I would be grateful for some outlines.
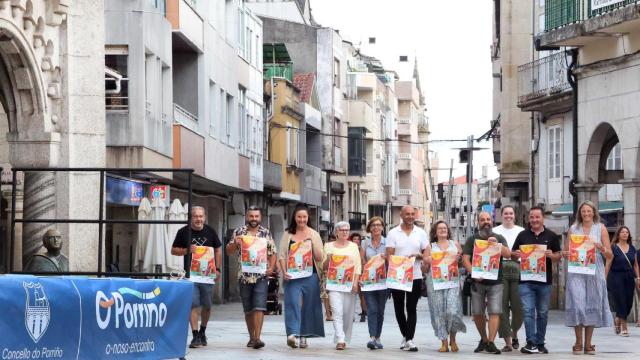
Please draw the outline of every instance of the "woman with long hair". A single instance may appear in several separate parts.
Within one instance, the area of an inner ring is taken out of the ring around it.
[[[442,342],[439,352],[457,352],[459,349],[456,340],[456,334],[459,332],[466,332],[466,327],[463,320],[462,306],[459,286],[447,289],[434,290],[433,269],[429,269],[426,277],[431,321],[435,334]],[[426,262],[428,268],[432,262],[432,254],[435,252],[447,252],[456,254],[456,261],[459,261],[462,253],[462,249],[458,241],[451,239],[451,233],[449,227],[445,221],[440,220],[433,224],[430,231],[430,245],[427,249],[427,253]]]
[[[368,311],[368,318],[367,318],[370,340],[367,344],[367,348],[372,350],[379,349],[383,349],[383,345],[380,340],[382,327],[384,320],[384,314],[386,302],[389,293],[387,288],[382,290],[366,291],[361,291],[364,297]],[[380,255],[386,259],[386,240],[382,235],[384,227],[384,222],[382,218],[378,216],[373,216],[367,224],[366,231],[371,235],[363,240],[360,249],[363,264],[366,264],[373,256]]]
[[[613,301],[613,308],[615,312],[615,333],[624,337],[628,337],[627,319],[633,305],[634,292],[637,285],[637,280],[640,276],[638,265],[636,258],[636,250],[632,243],[629,227],[621,226],[616,232],[612,241],[612,248],[613,258],[611,262],[607,263],[607,285]]]
[[[570,243],[572,235],[586,235],[595,243],[595,247],[602,256],[596,253],[595,260],[596,267],[594,275],[588,274],[581,274],[569,272],[567,275],[565,309],[565,325],[574,328],[575,334],[575,341],[572,350],[575,355],[583,354],[595,355],[596,351],[592,341],[593,332],[595,327],[608,327],[612,325],[612,316],[610,311],[606,286],[606,268],[603,256],[608,264],[612,258],[611,245],[606,227],[601,222],[596,206],[590,201],[583,201],[578,208],[575,222],[571,227],[568,233],[563,252],[563,257],[570,258]]]
[[[328,273],[332,255],[346,256],[354,265],[352,284],[349,291],[344,291],[328,290],[330,300],[333,314],[334,340],[336,344],[336,350],[344,350],[351,337],[354,319],[356,298],[359,291],[359,280],[361,272],[361,262],[360,253],[357,245],[349,240],[349,236],[350,226],[348,222],[340,221],[335,226],[337,241],[325,244],[325,252],[326,256],[323,266],[323,270]],[[337,275],[336,275],[337,280],[342,278]],[[346,279],[346,271],[343,279]]]
[[[298,204],[291,216],[290,222],[280,242],[278,258],[283,275],[285,302],[285,323],[287,338],[287,345],[293,348],[299,347],[307,348],[307,337],[324,337],[324,330],[319,280],[322,274],[323,246],[320,235],[308,225],[309,209],[303,204]],[[308,276],[304,277],[293,276],[289,271],[292,262],[299,266],[298,262],[304,262],[309,261],[308,254],[295,254],[291,253],[292,248],[298,249],[307,247],[309,244],[311,248],[312,273]],[[290,253],[295,259],[290,259]],[[299,344],[295,339],[299,337]]]

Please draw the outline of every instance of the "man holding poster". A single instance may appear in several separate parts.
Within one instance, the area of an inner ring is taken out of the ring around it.
[[[534,206],[529,210],[529,228],[519,233],[514,243],[511,255],[514,260],[521,259],[521,281],[519,287],[519,291],[523,308],[524,320],[527,344],[521,349],[521,353],[540,353],[547,354],[548,351],[545,346],[545,338],[552,283],[552,262],[559,262],[562,256],[559,236],[552,231],[544,227],[544,216],[542,207]],[[544,274],[542,278],[537,277]]]
[[[177,233],[171,249],[171,254],[177,256],[184,256],[184,269],[188,275],[193,267],[192,260],[192,253],[199,253],[203,252],[210,253],[210,249],[213,248],[214,256],[214,261],[207,260],[206,270],[204,271],[205,277],[213,278],[220,273],[215,265],[221,264],[221,243],[217,234],[214,229],[205,224],[206,218],[204,207],[194,205],[191,209],[191,238],[188,237],[189,230],[187,226],[180,229]],[[206,327],[209,320],[213,298],[213,283],[202,283],[194,281],[190,319],[193,338],[189,346],[195,348],[207,345],[207,339],[205,335]],[[198,329],[198,313],[200,311],[200,326]]]
[[[474,353],[485,352],[493,354],[500,354],[501,352],[496,346],[494,341],[498,331],[502,309],[503,288],[502,279],[501,258],[509,258],[511,254],[506,239],[501,235],[492,232],[492,215],[486,212],[480,212],[478,216],[478,223],[479,231],[466,239],[463,249],[463,264],[468,273],[472,276],[473,280],[471,288],[472,308],[473,318],[481,339]],[[488,332],[487,334],[485,310],[489,316]],[[483,278],[484,274],[494,275],[492,280]],[[497,247],[497,254],[493,253]]]
[[[387,239],[386,250],[390,268],[387,275],[387,286],[393,279],[400,280],[412,277],[413,281],[410,284],[410,291],[391,289],[394,305],[395,315],[403,337],[400,348],[406,351],[419,351],[413,340],[417,319],[417,303],[420,298],[423,279],[421,268],[429,242],[426,232],[422,229],[414,225],[416,211],[413,206],[405,205],[401,211],[402,223],[390,230]],[[414,258],[413,267],[409,272],[404,270],[402,258]],[[395,260],[400,258],[400,261]]]
[[[226,245],[226,252],[228,256],[237,255],[239,260],[238,273],[239,290],[245,316],[245,320],[250,338],[246,346],[256,349],[263,348],[265,344],[261,339],[261,334],[265,312],[267,308],[268,276],[273,273],[276,261],[276,247],[268,229],[261,225],[261,209],[255,206],[250,206],[246,212],[245,225],[235,229],[233,239]]]

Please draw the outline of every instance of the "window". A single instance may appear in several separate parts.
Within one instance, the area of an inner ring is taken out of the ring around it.
[[[558,126],[555,126],[548,128],[548,179],[557,179],[561,177],[561,165],[562,143],[561,139],[562,135],[562,129]]]
[[[216,108],[215,104],[217,95],[215,88],[215,83],[212,81],[210,81],[209,85],[209,121],[210,125],[209,134],[215,138],[217,134],[216,133],[217,129],[216,122],[216,116],[219,114],[216,114]]]
[[[544,32],[545,30],[545,14],[543,13],[539,15],[539,22],[538,31],[540,32]]]
[[[298,156],[298,144],[299,130],[292,128],[292,123],[287,122],[287,137],[286,142],[287,140],[287,165],[292,166],[299,167]]]
[[[606,166],[606,170],[622,170],[622,159],[621,148],[620,143],[617,143],[611,150],[607,158]]]
[[[248,114],[247,109],[247,104],[246,89],[239,87],[238,108],[238,124],[240,129],[239,140],[239,147],[240,153],[246,156],[248,155],[248,129],[247,118]]]
[[[226,94],[226,112],[225,131],[225,135],[227,139],[229,145],[234,146],[232,134],[233,135],[232,127],[233,121],[233,98],[230,94]]]
[[[408,62],[408,56],[404,55],[400,56],[399,57],[399,62]]]
[[[119,110],[128,111],[128,50],[127,46],[110,46],[105,49],[105,100],[106,110]]]
[[[334,87],[340,88],[340,76],[341,78],[340,69],[340,62],[338,59],[334,58],[334,67],[333,71],[334,79],[333,85],[334,83]]]
[[[218,121],[220,122],[224,121],[226,118],[226,94],[224,90],[220,88],[218,107]],[[222,141],[226,143],[226,136],[223,136],[227,133],[225,132],[220,135]],[[224,124],[220,124],[221,126],[224,125],[226,129],[226,120]],[[218,133],[218,131],[216,131],[216,136]]]

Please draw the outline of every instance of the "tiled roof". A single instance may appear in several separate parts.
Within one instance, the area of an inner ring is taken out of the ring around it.
[[[294,75],[293,81],[293,85],[300,91],[300,100],[306,103],[309,103],[311,99],[315,78],[315,73],[300,73]]]
[[[454,178],[453,185],[457,185],[466,184],[467,182],[467,176],[465,175],[464,175]],[[473,184],[477,184],[477,179],[473,179]],[[447,182],[442,182],[442,184],[449,184],[449,181],[445,181]]]

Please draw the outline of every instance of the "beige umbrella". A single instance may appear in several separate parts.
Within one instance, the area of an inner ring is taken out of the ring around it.
[[[155,272],[156,266],[159,265],[162,267],[162,272],[166,271],[166,257],[167,229],[166,224],[151,224],[149,230],[148,238],[144,255],[143,266],[145,272]],[[165,221],[166,204],[160,199],[154,199],[152,205],[151,220],[161,221]]]
[[[171,247],[179,229],[186,225],[180,224],[168,224],[167,251],[167,266],[171,268],[182,269],[183,267],[183,257],[171,255]],[[184,208],[179,199],[176,198],[172,203],[169,212],[168,219],[172,221],[177,221],[186,220],[187,218]]]
[[[136,242],[134,260],[134,270],[139,271],[143,271],[142,264],[144,257],[145,251],[148,238],[149,234],[149,224],[138,224],[138,237]],[[150,201],[146,198],[142,198],[138,210],[138,220],[149,220],[152,210]]]

